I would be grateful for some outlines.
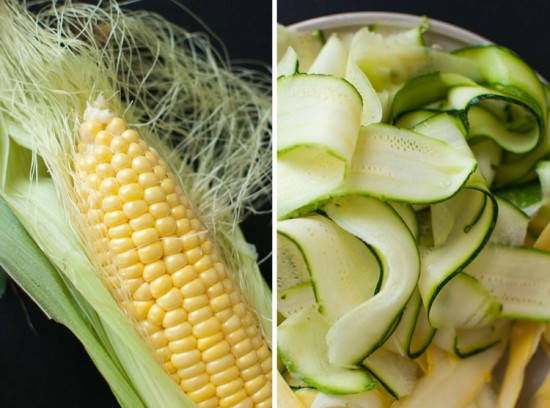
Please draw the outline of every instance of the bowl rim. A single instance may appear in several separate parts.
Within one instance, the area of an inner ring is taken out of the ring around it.
[[[371,11],[361,11],[357,12],[346,12],[326,15],[305,20],[289,25],[289,27],[300,31],[323,30],[335,30],[363,26],[370,23],[376,23],[405,29],[414,27],[425,21],[429,21],[430,27],[427,33],[439,37],[445,37],[453,41],[459,41],[469,45],[486,44],[492,44],[493,42],[486,38],[473,32],[453,24],[425,16],[395,12]]]

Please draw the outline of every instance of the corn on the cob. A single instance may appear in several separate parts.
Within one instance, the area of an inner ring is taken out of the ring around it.
[[[119,303],[128,313],[166,371],[188,396],[201,407],[271,407],[271,352],[261,333],[255,317],[248,309],[227,271],[216,247],[168,167],[153,148],[149,147],[136,130],[128,129],[124,120],[105,109],[89,106],[80,127],[80,140],[75,160],[76,188],[80,208],[91,233],[92,242],[106,279]]]

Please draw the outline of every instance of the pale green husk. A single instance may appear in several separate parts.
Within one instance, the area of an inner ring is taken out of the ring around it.
[[[7,207],[1,207],[1,222],[12,230],[12,239],[0,248],[0,262],[50,317],[67,325],[82,341],[123,406],[193,406],[148,353],[139,351],[145,346],[102,283],[92,251],[85,244],[87,238],[79,218],[72,181],[72,157],[76,148],[76,131],[86,105],[101,97],[107,100],[109,109],[127,119],[167,161],[214,237],[251,307],[259,317],[267,337],[271,336],[271,294],[259,271],[254,253],[247,244],[238,226],[243,217],[270,197],[271,113],[269,76],[258,72],[233,69],[218,56],[204,36],[189,33],[150,13],[122,11],[115,3],[98,6],[68,3],[45,8],[33,15],[15,0],[0,2],[0,176],[0,194],[19,221],[13,217]],[[60,296],[60,290],[66,298],[57,303],[51,300]],[[29,262],[19,262],[23,255]]]

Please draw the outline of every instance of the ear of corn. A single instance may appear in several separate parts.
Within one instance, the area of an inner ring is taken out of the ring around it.
[[[40,22],[14,1],[0,3],[0,129],[0,193],[40,249],[53,265],[47,277],[30,265],[14,266],[10,247],[0,247],[0,261],[51,317],[69,326],[80,338],[124,407],[153,406],[221,406],[271,406],[271,353],[257,323],[258,315],[264,327],[270,327],[271,302],[266,284],[258,279],[256,263],[252,261],[237,225],[243,209],[267,191],[265,167],[270,158],[270,143],[263,138],[269,127],[269,98],[260,85],[254,86],[220,67],[217,58],[200,59],[196,48],[189,52],[177,48],[199,39],[173,40],[183,32],[147,14],[126,15],[115,4],[105,10],[74,4],[40,14]],[[85,105],[99,95],[107,95],[109,110]],[[70,319],[75,313],[90,325],[92,333]],[[128,129],[122,116],[148,125]],[[58,305],[54,300],[61,289],[71,301]],[[182,140],[174,150],[168,148],[173,137]],[[238,273],[236,281],[228,280],[229,271]],[[14,220],[3,213],[2,220],[14,224]],[[171,160],[171,166],[160,160],[161,156]],[[78,124],[83,136],[78,145]]]
[[[216,247],[192,205],[182,193],[175,178],[157,152],[146,144],[136,130],[127,128],[124,120],[100,106],[88,108],[84,114],[85,121],[80,125],[80,141],[76,158],[76,187],[80,207],[92,236],[92,246],[99,257],[105,277],[119,302],[132,318],[160,362],[172,378],[199,407],[267,406],[271,404],[271,353],[252,314],[236,288]]]

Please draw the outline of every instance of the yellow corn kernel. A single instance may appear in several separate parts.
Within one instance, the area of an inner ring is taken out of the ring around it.
[[[102,130],[102,126],[100,122],[92,120],[84,122],[80,125],[79,132],[81,139],[81,143],[95,143],[95,137],[98,132]]]
[[[150,282],[159,277],[164,275],[166,271],[164,261],[160,260],[155,262],[147,264],[148,265],[143,266],[143,279],[148,282]]]
[[[157,303],[164,309],[168,311],[181,307],[182,301],[182,296],[180,292],[177,288],[172,287],[167,293],[157,299]]]
[[[137,174],[133,169],[128,168],[124,168],[116,173],[116,176],[115,176],[117,180],[121,185],[126,184],[136,183],[138,179]]]
[[[178,236],[185,236],[185,235],[190,233],[191,231],[191,224],[189,219],[185,218],[180,218],[182,219],[177,219],[176,223],[177,233]]]
[[[162,275],[150,283],[150,287],[151,293],[154,298],[159,298],[168,292],[172,287],[172,281],[169,275]]]
[[[149,211],[152,216],[156,219],[162,218],[167,216],[171,214],[171,210],[167,202],[163,201],[161,202],[154,203],[149,206]],[[175,238],[178,240],[179,242],[179,238]]]
[[[164,257],[167,258],[168,256],[181,253],[182,249],[181,239],[173,237],[169,237],[162,240],[163,250]],[[173,273],[176,270],[173,266],[172,269],[171,267]],[[187,263],[187,261],[185,258],[185,263]],[[182,265],[182,267],[184,266],[186,265]],[[179,269],[181,268],[176,268]]]
[[[116,173],[124,169],[126,169],[130,168],[131,164],[131,157],[126,153],[115,153],[111,159],[111,165]]]
[[[189,264],[195,264],[202,256],[203,255],[200,246],[195,247],[189,250],[185,251],[185,256]]]
[[[222,323],[228,320],[233,314],[232,308],[228,308],[216,313],[216,316]],[[229,339],[230,335],[232,337],[231,341],[234,341],[233,338],[235,335],[235,333],[237,333],[241,330],[245,333],[243,334],[246,335],[245,331],[241,329],[238,330],[238,331],[230,333],[225,330],[224,329],[224,333]]]
[[[113,295],[132,315],[136,325],[164,369],[199,407],[234,407],[271,406],[271,353],[260,332],[254,317],[244,304],[204,226],[195,214],[191,202],[183,196],[174,176],[154,149],[149,148],[136,130],[126,128],[126,121],[106,114],[107,122],[85,121],[80,128],[81,137],[75,162],[76,172],[83,180],[76,183],[79,206],[88,221],[98,259],[103,266],[106,279],[113,287]]]
[[[188,265],[177,271],[172,274],[172,279],[175,286],[180,288],[189,283],[197,277],[197,273],[195,267]]]
[[[129,223],[133,230],[137,231],[154,226],[155,222],[153,217],[149,213],[145,213],[143,214],[130,220]]]
[[[221,399],[226,398],[236,393],[243,388],[244,383],[243,383],[242,379],[238,377],[228,382],[218,386],[216,390],[216,395]]]
[[[198,403],[198,408],[215,408],[219,406],[219,399],[216,397],[211,397]]]
[[[167,176],[165,168],[159,164],[160,165],[155,165],[153,169],[154,174],[160,179],[164,179]]]
[[[174,178],[174,177],[167,176],[169,177],[164,179],[161,182],[161,186],[166,194],[170,194],[175,192],[176,190],[176,182]]]
[[[129,279],[125,280],[122,284],[128,293],[132,295],[136,292],[143,282],[144,281],[140,278],[132,278],[134,279]]]
[[[188,392],[197,390],[202,387],[209,383],[209,376],[205,373],[200,374],[181,381],[180,384],[184,391]]]
[[[146,172],[146,173],[139,174],[138,178],[138,182],[144,189],[147,188],[153,187],[159,185],[159,178],[154,173],[150,172]]]
[[[227,407],[233,407],[235,406],[242,401],[248,398],[247,395],[246,390],[242,389],[237,392],[230,395],[224,398],[220,399],[219,404],[220,402],[220,407],[224,408]]]
[[[239,377],[240,371],[235,365],[232,365],[226,369],[210,375],[210,381],[215,385],[219,385],[227,383]],[[259,370],[258,375],[262,374]],[[242,379],[245,380],[247,379]]]
[[[138,173],[138,174],[147,173],[151,172],[153,167],[151,161],[144,156],[137,156],[139,157],[134,157],[132,161],[132,169]]]
[[[258,356],[255,350],[254,350],[236,359],[236,365],[242,370],[247,368],[259,362]]]
[[[116,211],[121,209],[122,207],[122,202],[118,196],[114,195],[110,195],[105,197],[104,197],[101,203],[101,207],[104,212]]]
[[[203,250],[203,254],[208,255],[212,252],[213,247],[211,241],[206,241],[202,243],[201,244],[201,249]],[[212,259],[211,260],[212,262]]]
[[[148,337],[152,345],[155,349],[164,349],[162,350],[165,354],[164,346],[168,344],[167,338],[166,340],[163,330],[160,330]],[[171,353],[169,350],[169,355],[171,355]]]
[[[220,331],[216,331],[216,332],[209,336],[205,337],[198,337],[197,344],[197,348],[202,351],[204,352],[206,350],[214,346],[219,343],[219,342],[224,341],[224,334]],[[204,357],[204,353],[203,353],[203,357]]]
[[[199,279],[195,279],[181,287],[181,291],[184,297],[187,298],[196,296],[201,294],[205,292],[206,289],[204,283]]]
[[[148,283],[144,282],[140,286],[134,293],[132,298],[136,301],[148,301],[153,300]]]
[[[144,155],[144,150],[140,143],[131,143],[128,148],[128,156],[129,154],[130,158],[133,158]]]
[[[108,233],[109,238],[113,239],[118,238],[127,238],[131,240],[133,244],[129,247],[131,248],[135,246],[135,245],[134,241],[130,239],[131,233],[132,235],[132,230],[129,224],[124,223],[113,227],[109,228]]]
[[[248,368],[243,370],[239,370],[235,365],[235,368],[240,375],[240,376],[243,380],[243,381],[247,382],[255,378],[256,377],[261,376],[263,372],[263,369],[261,365],[252,365],[252,366]]]
[[[166,372],[171,375],[173,379],[173,380],[177,382],[179,379],[179,378],[176,373],[177,369],[176,368],[171,362],[172,361],[168,361],[164,363],[163,366],[164,367]],[[172,375],[176,374],[173,377]]]
[[[271,382],[267,382],[262,386],[263,387],[251,396],[254,403],[258,403],[265,400],[271,396]]]
[[[188,367],[177,370],[178,377],[182,379],[182,380],[194,377],[195,376],[199,375],[205,372],[205,368],[206,366],[204,362],[200,361],[195,364]]]
[[[235,359],[232,354],[227,354],[219,359],[206,364],[206,370],[209,374],[213,374],[218,373],[226,369],[235,364]]]
[[[121,135],[121,137],[125,139],[129,144],[132,143],[136,142],[141,139],[140,138],[139,134],[136,130],[131,129],[125,130]]]
[[[210,382],[203,387],[197,390],[188,393],[188,396],[192,399],[198,403],[199,403],[208,399],[214,395],[215,393],[215,387]]]
[[[183,322],[175,325],[171,327],[165,328],[165,335],[169,341],[186,338],[188,336],[192,333],[192,328],[188,321]],[[196,338],[195,340],[195,347],[196,345]]]
[[[202,279],[206,286],[209,287],[213,286],[214,284],[218,282],[218,275],[215,269],[211,268],[200,272],[200,279]],[[197,270],[201,269],[199,265],[199,269],[196,266]]]
[[[180,309],[176,309],[169,311],[166,312],[163,322],[163,327],[168,328],[172,327],[180,323],[181,323],[185,322],[187,318],[187,314],[183,309],[179,308]]]
[[[149,244],[145,246],[138,248],[138,254],[140,261],[146,264],[151,263],[158,260],[162,258],[162,244],[157,241]]]
[[[236,344],[240,342],[245,338],[247,337],[246,329],[245,331],[242,327],[237,330],[231,333],[227,336],[230,341],[232,344]]]
[[[253,347],[251,339],[247,337],[233,347],[233,350],[236,356],[242,356],[246,354],[251,351]]]
[[[110,146],[113,137],[112,133],[107,130],[102,130],[97,133],[95,137],[95,144],[102,144],[100,145]]]
[[[192,350],[196,348],[197,339],[190,335],[185,336],[187,337],[178,338],[178,336],[176,340],[169,341],[169,347],[173,353],[179,353]],[[169,329],[165,329],[165,337],[166,335],[166,330]],[[183,378],[185,377],[179,375]],[[204,365],[204,362],[201,363]]]
[[[165,237],[174,234],[176,231],[177,225],[176,227],[176,222],[172,216],[168,216],[155,220],[155,227],[158,231],[161,237]]]
[[[212,335],[216,332],[221,330],[221,325],[222,327],[220,320],[216,316],[212,316],[206,320],[200,322],[193,326],[193,332],[196,337],[201,338],[207,337]]]
[[[150,308],[147,315],[147,320],[153,324],[157,326],[162,326],[162,323],[165,315],[165,311],[158,305],[157,304],[153,304]]]
[[[115,173],[110,163],[99,163],[96,167],[96,174],[98,178],[102,179],[106,179],[112,177],[114,177]]]
[[[146,150],[145,156],[152,164],[152,166],[157,165],[159,160],[159,158],[158,154],[154,148],[150,147],[147,149]]]
[[[111,150],[115,153],[126,153],[128,149],[129,145],[129,144],[123,137],[119,136],[114,136],[110,144]]]
[[[196,261],[194,265],[198,272],[201,273],[208,271],[212,272],[208,272],[214,276],[217,282],[218,278],[218,274],[212,264],[211,258],[207,255],[203,255],[200,259]],[[204,253],[201,247],[201,252],[204,254]],[[208,285],[206,286],[210,286],[212,285]],[[212,284],[214,283],[213,281]]]
[[[147,228],[142,230],[138,231],[132,233],[132,239],[136,247],[141,247],[149,244],[158,241],[159,237],[157,229],[151,228]]]
[[[204,294],[193,297],[188,297],[184,298],[183,303],[182,305],[186,312],[192,312],[196,310],[209,304],[209,300],[207,295]]]
[[[143,188],[137,183],[133,183],[127,184],[121,186],[118,193],[120,198],[124,203],[133,202],[137,200],[141,200],[144,195]]]
[[[199,351],[195,349],[179,353],[173,354],[171,360],[175,367],[179,369],[188,367],[200,361],[201,355]]]
[[[168,347],[166,346],[162,346],[164,347],[159,347],[155,349],[155,353],[157,357],[157,359],[163,363],[171,362],[170,359],[172,355],[172,353]],[[161,332],[156,332],[159,333]]]
[[[251,408],[255,406],[253,402],[250,398],[245,398],[240,402],[233,406],[233,408]]]
[[[144,265],[140,263],[137,263],[137,264],[124,268],[119,269],[119,272],[122,279],[130,279],[132,278],[143,277]]]
[[[225,293],[224,288],[222,282],[218,282],[208,288],[207,292],[210,298],[215,298]],[[229,297],[230,299],[231,301],[231,297]]]
[[[150,301],[135,301],[131,302],[131,309],[135,318],[139,321],[145,320],[147,317],[150,309],[154,303],[152,300]]]
[[[170,256],[165,256],[164,261],[166,268],[167,272],[171,274],[172,273],[184,267],[188,262],[185,256],[181,253],[176,253],[178,254],[168,255]]]
[[[126,216],[130,219],[134,219],[148,212],[148,207],[144,200],[138,200],[137,201],[129,202],[125,203],[122,209]],[[120,202],[122,200],[118,199]]]
[[[81,170],[85,172],[90,174],[95,172],[96,168],[96,167],[98,163],[93,156],[88,156],[90,157],[82,158],[78,163],[79,165]]]
[[[267,358],[263,360],[261,364],[264,374],[269,374],[267,375],[271,376],[272,366],[272,360],[271,358]]]
[[[111,119],[109,123],[106,126],[106,130],[111,133],[115,135],[119,135],[125,131],[126,129],[126,122],[121,118],[116,117],[112,119]]]
[[[229,295],[225,293],[222,294],[214,298],[210,301],[211,306],[215,313],[223,310],[231,306],[231,300]]]
[[[147,203],[150,204],[161,202],[165,200],[166,196],[163,189],[159,186],[154,186],[147,188],[144,192],[144,198]]]
[[[96,145],[93,149],[93,156],[99,164],[100,163],[110,163],[112,156],[113,158],[113,154],[110,148],[106,146],[102,145]]]
[[[184,219],[184,217],[186,217],[187,210],[184,206],[180,204],[171,209],[171,213],[173,217],[177,220]],[[190,221],[189,224],[190,226]]]
[[[147,320],[145,320],[138,323],[138,325],[139,329],[143,331],[147,337],[159,331],[160,327],[157,326],[152,324]]]
[[[261,388],[265,385],[267,381],[265,377],[260,375],[250,380],[245,383],[245,388],[248,394],[251,395],[254,400],[254,395],[257,392],[261,390]]]
[[[202,353],[202,357],[203,361],[208,362],[214,361],[224,355],[230,353],[231,348],[228,342],[223,340],[217,344],[211,347]]]
[[[200,243],[199,237],[197,233],[191,233],[184,235],[182,238],[182,242],[184,250],[189,250],[197,247],[201,244]]]
[[[122,255],[133,248],[134,248],[134,246],[133,241],[129,238],[121,237],[117,238],[111,237],[112,238],[110,242],[109,243],[109,247],[110,251],[115,252],[113,253],[119,254],[119,258],[120,260],[120,255]]]
[[[104,214],[103,222],[108,228],[116,226],[127,223],[128,222],[128,218],[126,216],[123,211],[117,210],[119,211],[114,211]]]

